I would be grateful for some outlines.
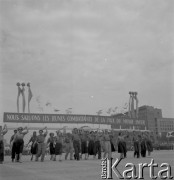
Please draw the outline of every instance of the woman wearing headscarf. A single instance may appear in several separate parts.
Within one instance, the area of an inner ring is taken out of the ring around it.
[[[51,155],[50,160],[54,160],[55,156],[55,140],[54,133],[51,133],[49,134],[50,136],[47,141],[47,146],[49,143],[49,147],[50,155]]]
[[[33,133],[33,134],[28,143],[26,146],[27,146],[31,143],[32,143],[31,146],[30,152],[31,154],[31,162],[33,159],[33,155],[36,155],[37,154],[37,150],[38,146],[36,139],[37,141],[37,134],[35,130]]]

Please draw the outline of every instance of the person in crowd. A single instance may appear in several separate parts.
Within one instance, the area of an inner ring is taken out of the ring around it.
[[[124,136],[121,131],[120,133],[119,131],[117,142],[118,149],[118,153],[120,153],[120,159],[124,159],[125,155],[124,157],[125,150],[124,147],[125,149],[124,140]]]
[[[146,139],[144,134],[142,134],[141,141],[141,157],[146,157]]]
[[[25,128],[19,127],[17,132],[14,137],[14,141],[16,145],[16,154],[15,161],[18,162],[22,163],[22,155],[24,144],[24,140],[23,140],[25,135],[28,133],[28,129],[26,126]]]
[[[104,132],[103,130],[100,134],[99,139],[100,137],[101,150],[104,154],[103,154],[102,158],[104,158],[105,150],[104,137]],[[101,154],[102,156],[102,153]]]
[[[73,128],[72,135],[73,143],[74,150],[75,152],[74,157],[78,162],[80,159],[80,154],[79,156],[81,144],[79,135],[78,134],[77,128],[75,128],[74,130]]]
[[[148,153],[148,156],[150,156],[152,151],[153,151],[153,148],[150,134],[148,133],[147,132],[146,139],[146,145]]]
[[[123,140],[124,152],[124,158],[128,157],[127,156],[127,142],[129,135],[128,136],[128,131],[125,131],[124,134],[122,133],[123,138],[124,142]]]
[[[114,132],[112,131],[110,132],[109,133],[110,140],[111,146],[111,156],[112,158],[112,153],[115,152],[115,147],[114,140],[115,140],[114,136]]]
[[[39,130],[39,134],[36,139],[36,141],[38,144],[38,148],[35,161],[39,161],[38,160],[41,155],[41,162],[43,162],[45,157],[46,146],[45,139],[47,135],[48,131],[47,132],[47,127],[44,128]],[[45,129],[45,133],[44,131]]]
[[[54,133],[51,133],[49,134],[50,136],[47,141],[47,145],[49,145],[49,149],[50,155],[50,157],[51,155],[50,160],[53,160],[54,162],[55,158],[55,140]]]
[[[83,129],[80,135],[81,147],[81,157],[83,160],[83,153],[85,155],[84,159],[87,160],[88,158],[88,148],[87,144],[88,146],[87,142],[88,144],[88,139],[87,134]]]
[[[4,160],[4,136],[8,131],[6,123],[3,128],[3,130],[1,125],[0,130],[0,164],[3,164]]]
[[[88,136],[88,142],[89,140],[88,147],[88,156],[92,155],[94,160],[95,156],[94,151],[94,141],[95,135],[93,131],[92,130]]]
[[[95,158],[98,153],[98,159],[101,159],[101,149],[100,136],[99,132],[95,131],[94,144],[94,154]]]
[[[73,160],[73,144],[72,137],[71,133],[66,133],[64,141],[65,145],[65,160],[67,160],[69,153],[70,155],[70,160]]]
[[[10,141],[11,155],[12,162],[14,162],[16,154],[16,143],[14,142],[14,138],[17,132],[17,129],[15,129],[14,132],[15,133],[11,136]],[[19,160],[19,159],[18,158],[18,160]]]
[[[30,152],[31,154],[31,162],[33,160],[33,156],[37,154],[38,145],[37,140],[37,134],[35,130],[33,133],[33,134],[29,140],[29,141],[26,145],[27,148],[29,144],[32,143],[31,146]]]
[[[140,144],[141,136],[137,134],[134,134],[133,137],[134,153],[134,159],[135,157],[140,158]]]
[[[62,161],[61,156],[62,158],[63,147],[64,137],[62,133],[61,133],[59,129],[57,132],[56,130],[57,136],[55,138],[55,157],[54,161],[56,161],[56,157],[58,154],[59,158],[60,163]]]
[[[105,159],[107,154],[107,158],[110,159],[111,159],[111,148],[110,137],[108,131],[109,130],[105,130],[105,132],[103,136],[104,140],[104,147],[105,151],[103,156]]]

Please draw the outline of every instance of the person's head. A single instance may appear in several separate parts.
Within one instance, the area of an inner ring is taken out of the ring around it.
[[[36,131],[34,131],[33,134],[33,136],[36,136]]]
[[[51,133],[49,134],[51,138],[52,137],[54,136],[54,133]]]
[[[76,135],[77,133],[77,128],[74,128],[73,131]]]
[[[42,135],[43,134],[43,130],[39,130],[39,134]]]
[[[120,133],[117,135],[121,136],[122,134],[122,132],[118,132]]]
[[[18,131],[20,134],[23,130],[23,128],[21,127],[20,128],[19,126]]]
[[[105,130],[105,134],[108,134],[108,130]]]
[[[95,133],[92,131],[89,133],[92,135]]]
[[[17,133],[17,129],[15,129],[14,132],[15,135]]]

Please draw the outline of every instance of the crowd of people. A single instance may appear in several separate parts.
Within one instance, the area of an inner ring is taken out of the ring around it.
[[[94,159],[112,158],[112,152],[118,151],[120,155],[120,159],[127,158],[127,139],[130,139],[128,131],[121,131],[117,134],[114,130],[108,131],[109,130],[100,131],[98,130],[92,131],[74,128],[71,133],[67,132],[66,133],[66,129],[60,129],[55,132],[48,133],[47,127],[40,129],[38,133],[34,131],[32,136],[29,140],[27,144],[24,145],[24,137],[29,131],[27,127],[20,127],[15,129],[10,141],[11,152],[11,156],[12,162],[22,162],[22,156],[23,148],[28,147],[31,143],[30,155],[31,153],[31,160],[39,161],[43,162],[45,157],[46,149],[49,148],[50,160],[55,162],[58,157],[58,161],[62,161],[62,154],[65,153],[64,159],[67,160],[69,155],[69,160],[78,160],[83,159],[87,160],[90,156]],[[148,132],[144,133],[139,133],[133,132],[131,139],[132,144],[134,148],[134,157],[138,158],[142,157],[146,157],[146,153],[148,150],[148,157],[153,150],[150,134]],[[4,160],[4,151],[3,136],[7,133],[8,129],[5,124],[4,127],[1,131],[0,142],[0,163],[2,164]],[[49,137],[46,139],[47,135]]]

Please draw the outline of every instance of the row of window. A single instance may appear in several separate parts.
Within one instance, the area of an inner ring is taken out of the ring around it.
[[[161,127],[161,131],[174,130],[174,127],[168,127],[164,128],[166,127]]]
[[[160,124],[174,124],[174,121],[160,121]]]

